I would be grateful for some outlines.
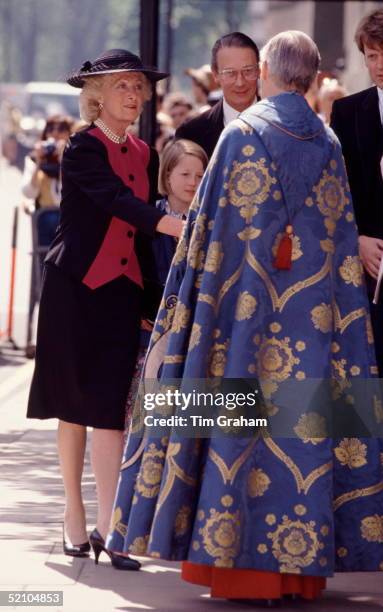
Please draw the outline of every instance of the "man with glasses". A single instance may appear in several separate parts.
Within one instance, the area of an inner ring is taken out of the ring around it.
[[[212,108],[180,126],[176,132],[176,138],[184,138],[194,141],[202,147],[210,158],[221,133],[226,125],[251,105],[258,100],[257,91],[257,82],[259,74],[259,50],[253,40],[241,32],[235,32],[224,36],[217,40],[213,47],[211,65],[213,75],[218,85],[222,88],[223,98]]]

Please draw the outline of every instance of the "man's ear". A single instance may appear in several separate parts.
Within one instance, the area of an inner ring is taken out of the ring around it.
[[[212,74],[215,82],[218,87],[221,87],[220,77],[217,71],[213,69],[212,70]]]
[[[268,76],[269,68],[268,70],[268,65],[266,60],[265,60],[261,62],[260,67],[260,78],[263,80],[267,80]]]

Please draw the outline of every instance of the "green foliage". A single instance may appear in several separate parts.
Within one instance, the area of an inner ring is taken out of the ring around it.
[[[20,82],[34,80],[63,80],[68,73],[77,68],[86,60],[94,58],[105,48],[122,47],[139,52],[139,24],[140,0],[0,0],[0,80],[7,82]],[[174,86],[189,88],[190,82],[183,74],[183,70],[190,65],[197,66],[210,61],[210,49],[219,36],[231,30],[245,28],[248,0],[174,0],[172,24],[173,34],[172,72],[174,76]],[[159,67],[163,67],[166,42],[166,10],[168,0],[160,0]]]

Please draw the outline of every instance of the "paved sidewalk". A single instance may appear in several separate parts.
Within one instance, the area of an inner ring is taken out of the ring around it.
[[[27,421],[24,416],[28,389],[33,363],[12,358],[8,360],[0,355],[0,474],[0,540],[0,590],[62,590],[64,594],[64,608],[49,607],[45,609],[79,612],[152,610],[158,612],[239,612],[269,609],[262,606],[254,607],[208,598],[207,589],[181,582],[179,564],[144,559],[142,572],[134,573],[117,571],[111,567],[105,554],[101,556],[99,567],[90,559],[72,559],[62,554],[61,539],[61,520],[63,509],[62,487],[57,463],[54,422]],[[383,610],[383,573],[338,575],[328,581],[328,589],[323,599],[312,603],[298,602],[280,606],[283,611],[326,611],[374,612]],[[95,512],[95,485],[87,463],[84,484],[89,527],[93,527]],[[18,610],[9,606],[3,610]]]

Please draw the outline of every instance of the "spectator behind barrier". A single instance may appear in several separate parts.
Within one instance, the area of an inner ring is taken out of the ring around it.
[[[35,210],[41,207],[59,205],[61,193],[60,173],[60,160],[67,141],[72,131],[74,125],[74,121],[71,117],[62,115],[55,115],[48,118],[46,125],[39,140],[30,154],[26,157],[22,182],[22,192],[25,197],[35,200]]]
[[[24,170],[22,180],[22,192],[25,197],[35,200],[32,205],[28,204],[24,206],[25,212],[30,213],[44,207],[59,206],[61,194],[60,162],[63,151],[74,126],[74,121],[71,117],[63,115],[52,115],[48,120],[39,140],[32,151],[25,159]],[[53,239],[57,225],[58,216],[53,210],[45,214],[39,220],[37,231],[39,246],[49,246]]]

